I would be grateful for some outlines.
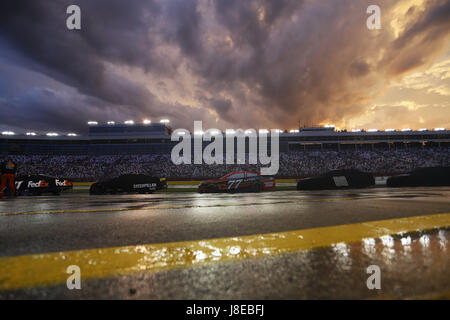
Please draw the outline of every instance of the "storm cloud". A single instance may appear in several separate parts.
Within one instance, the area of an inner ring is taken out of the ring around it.
[[[428,65],[448,47],[450,24],[450,0],[416,1],[377,1],[382,11],[382,30],[367,30],[366,25],[368,1],[340,0],[313,1],[309,0],[158,0],[133,1],[115,0],[57,0],[53,1],[3,0],[0,5],[0,92],[1,124],[11,127],[84,131],[87,119],[98,121],[169,117],[174,127],[192,128],[193,120],[204,120],[205,126],[221,128],[295,127],[299,124],[345,123],[347,119],[365,114],[376,97],[385,91],[393,81],[412,71]],[[82,29],[71,31],[66,28],[66,7],[71,4],[79,4],[82,14]],[[401,3],[407,15],[399,15]]]

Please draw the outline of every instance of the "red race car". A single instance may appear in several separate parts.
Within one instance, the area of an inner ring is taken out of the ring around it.
[[[270,191],[275,189],[276,185],[274,177],[270,176],[263,176],[256,172],[240,171],[230,173],[216,180],[209,180],[201,183],[198,188],[198,192],[201,193],[230,192],[230,193],[239,192],[251,192]]]

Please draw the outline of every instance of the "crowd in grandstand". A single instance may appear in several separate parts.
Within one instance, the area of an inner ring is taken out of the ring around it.
[[[196,178],[219,177],[233,171],[245,170],[258,171],[268,165],[208,165],[204,164],[200,165],[173,164],[168,153],[148,155],[73,156],[45,156],[41,155],[29,156],[10,156],[18,165],[18,175],[39,173],[82,181],[88,181],[109,178],[128,173],[141,173],[172,178]],[[408,172],[416,168],[434,166],[450,166],[450,148],[418,148],[414,149],[380,150],[374,151],[355,150],[351,151],[315,151],[280,153],[280,164],[277,176],[294,177],[314,175],[335,169],[343,169],[352,168],[377,174],[382,174]]]

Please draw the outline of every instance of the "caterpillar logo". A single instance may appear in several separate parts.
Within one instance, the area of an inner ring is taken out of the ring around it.
[[[29,181],[28,183],[28,187],[31,188],[44,188],[49,186],[49,183],[44,180],[41,180],[37,182]]]
[[[149,184],[133,184],[133,188],[135,189],[150,188],[154,188],[156,187],[156,183],[153,183]]]

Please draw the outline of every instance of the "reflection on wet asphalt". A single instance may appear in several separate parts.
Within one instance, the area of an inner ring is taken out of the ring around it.
[[[368,238],[356,243],[338,243],[332,246],[261,258],[240,260],[218,264],[209,264],[195,267],[152,273],[140,273],[105,279],[96,279],[84,281],[82,291],[69,291],[64,285],[11,292],[0,292],[0,298],[94,298],[98,297],[124,299],[128,298],[173,299],[340,299],[395,298],[447,298],[450,290],[450,231],[446,229],[427,232],[389,236],[373,239]],[[367,268],[372,265],[380,267],[380,279],[381,289],[368,289],[367,280],[371,274],[367,273]]]
[[[292,191],[255,194],[199,194],[191,193],[140,195],[98,196],[71,194],[54,197],[29,197],[0,201],[0,257],[12,257],[29,254],[183,241],[231,237],[351,224],[371,221],[446,213],[450,213],[450,188],[441,188],[375,189],[302,192]],[[432,297],[450,292],[450,264],[449,245],[450,231],[446,228],[405,234],[391,234],[350,243],[342,242],[330,246],[300,251],[156,272],[128,274],[110,278],[86,280],[82,291],[69,291],[62,285],[0,293],[0,298],[87,298],[100,297],[105,298],[220,299],[311,298],[383,298]],[[378,265],[381,271],[381,290],[369,290],[365,283],[370,274],[365,271],[369,265]]]
[[[193,240],[277,232],[395,218],[450,212],[450,188],[422,188],[400,189],[377,188],[373,189],[331,191],[299,192],[295,191],[252,194],[180,194],[127,195],[113,196],[65,195],[58,197],[28,197],[0,202],[0,256],[12,256],[24,254],[93,248]]]
[[[263,205],[274,205],[313,201],[341,199],[385,199],[394,198],[405,199],[446,197],[450,195],[449,188],[417,188],[401,189],[375,188],[377,189],[347,190],[301,191],[269,192],[257,194],[250,193],[228,194],[163,193],[148,195],[116,195],[94,196],[75,194],[64,194],[59,197],[52,196],[30,197],[21,197],[0,202],[0,215],[27,213],[64,213],[64,210],[77,211],[100,210],[105,208],[105,212],[109,210],[155,209],[160,208],[165,209],[176,208],[174,209],[211,207]]]

